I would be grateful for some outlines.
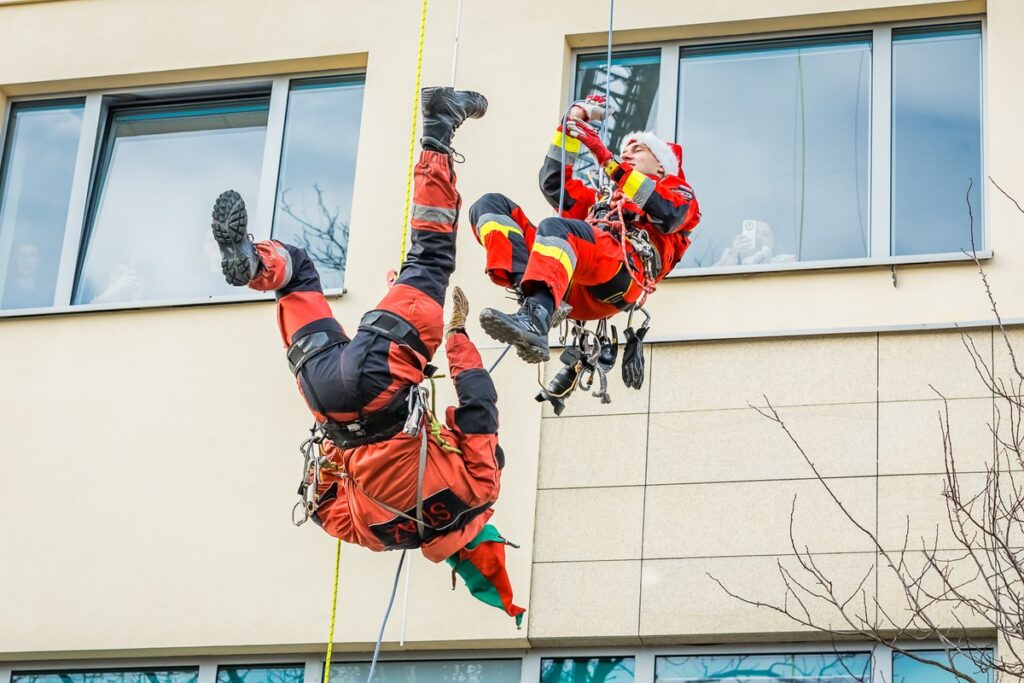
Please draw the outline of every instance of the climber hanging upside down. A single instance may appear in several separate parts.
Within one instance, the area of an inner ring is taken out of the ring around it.
[[[228,283],[276,293],[278,324],[301,395],[328,437],[322,444],[323,466],[311,516],[328,534],[375,551],[419,548],[430,561],[450,563],[477,598],[505,610],[520,623],[524,609],[513,604],[511,586],[504,566],[506,541],[488,521],[499,492],[504,456],[499,445],[495,387],[464,327],[468,304],[458,287],[454,291],[455,311],[445,333],[442,329],[443,301],[455,263],[456,233],[461,200],[456,188],[451,143],[454,130],[468,118],[481,118],[488,104],[480,93],[442,88],[424,88],[421,97],[423,124],[422,152],[416,167],[411,247],[396,282],[375,309],[363,316],[355,336],[349,337],[332,314],[313,263],[304,250],[276,241],[253,243],[246,230],[246,212],[241,196],[231,190],[218,197],[213,213],[213,233],[222,253],[222,267]],[[448,409],[446,425],[433,425],[416,417],[424,407],[418,390],[443,334],[459,405]]]
[[[518,313],[511,314],[484,308],[479,319],[488,335],[515,346],[520,357],[533,364],[549,359],[548,335],[554,311],[565,301],[572,308],[568,316],[579,321],[600,320],[632,308],[652,286],[671,272],[691,242],[688,238],[700,219],[698,203],[683,174],[681,146],[663,141],[650,132],[633,132],[624,138],[619,156],[612,155],[590,123],[604,119],[604,97],[592,95],[569,108],[565,128],[558,127],[540,172],[540,185],[545,198],[560,214],[533,225],[518,205],[502,194],[486,194],[471,206],[470,217],[475,236],[487,251],[486,270],[493,283],[516,290],[522,303]],[[614,188],[610,201],[601,202],[597,191],[573,176],[573,166],[583,146],[588,148]],[[628,335],[622,370],[627,384],[638,388],[643,379],[642,334]],[[620,234],[601,221],[615,205],[621,207],[625,232]]]

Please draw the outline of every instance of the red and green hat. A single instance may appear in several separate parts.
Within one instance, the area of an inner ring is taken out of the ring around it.
[[[515,618],[517,627],[521,626],[523,615],[527,610],[512,603],[513,591],[505,566],[505,546],[519,547],[504,538],[493,525],[488,524],[462,549],[445,560],[453,569],[453,590],[455,585],[455,574],[461,576],[472,595],[486,604],[502,609],[510,616]]]

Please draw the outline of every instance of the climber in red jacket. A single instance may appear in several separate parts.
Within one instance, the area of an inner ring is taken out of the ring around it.
[[[525,610],[513,604],[511,587],[504,565],[506,541],[488,521],[499,492],[504,456],[498,442],[497,394],[491,379],[464,328],[468,305],[460,290],[454,290],[455,312],[446,334],[446,352],[460,405],[448,409],[444,425],[417,418],[423,407],[418,388],[442,339],[444,297],[455,265],[456,232],[461,199],[456,189],[451,143],[454,130],[468,118],[483,117],[488,103],[480,93],[428,87],[422,91],[423,130],[422,151],[416,168],[411,246],[396,282],[375,309],[365,314],[351,339],[331,313],[314,264],[304,250],[272,240],[254,244],[246,231],[247,218],[243,201],[233,190],[219,196],[213,212],[213,233],[222,253],[222,267],[228,283],[276,293],[278,322],[291,367],[304,400],[327,434],[313,518],[328,534],[376,551],[419,548],[429,560],[451,564],[478,598],[502,608],[519,622]]]

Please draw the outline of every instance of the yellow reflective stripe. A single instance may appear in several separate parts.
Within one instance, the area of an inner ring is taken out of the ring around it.
[[[622,187],[624,193],[631,199],[633,199],[643,183],[647,178],[644,174],[638,171],[631,171]]]
[[[568,278],[571,280],[573,272],[573,266],[569,257],[564,250],[557,247],[542,244],[538,241],[534,243],[533,251],[557,260],[562,264],[566,271]]]
[[[522,236],[523,232],[517,227],[503,225],[495,221],[488,221],[479,228],[480,239],[482,240],[489,234],[496,231],[502,233],[507,239],[510,232],[518,234]]]
[[[556,131],[551,144],[559,148],[563,148],[570,153],[579,153],[582,147],[582,142],[578,139],[566,136],[561,131]]]
[[[620,166],[614,158],[609,160],[606,164],[604,168],[605,174],[609,175],[613,174]]]

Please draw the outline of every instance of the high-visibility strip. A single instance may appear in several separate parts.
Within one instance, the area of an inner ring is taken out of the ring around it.
[[[552,140],[551,144],[558,149],[564,149],[569,153],[578,154],[582,148],[582,142],[578,139],[566,136],[562,131],[556,131]]]
[[[632,171],[626,179],[622,186],[623,193],[639,206],[643,206],[653,191],[655,186],[653,181],[644,174],[638,171]]]
[[[448,225],[453,225],[457,219],[457,211],[453,208],[436,207],[424,205],[414,204],[411,219]]]
[[[578,157],[578,153],[570,152],[552,144],[548,147],[547,157],[561,163],[564,155],[566,165],[574,165]]]
[[[539,238],[534,244],[533,248],[533,252],[552,258],[560,262],[565,269],[568,279],[572,278],[574,267],[573,260],[565,250],[557,246],[543,244]]]
[[[500,223],[492,220],[487,222],[480,226],[479,231],[479,235],[481,240],[485,239],[488,234],[495,232],[499,232],[508,238],[510,233],[514,233],[523,236],[523,232],[519,227],[506,225]]]

